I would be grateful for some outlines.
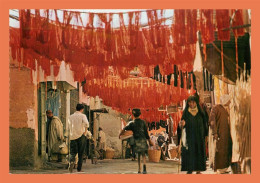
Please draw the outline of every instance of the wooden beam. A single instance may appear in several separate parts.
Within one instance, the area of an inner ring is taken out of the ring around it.
[[[227,31],[231,29],[237,29],[242,28],[251,27],[251,24],[243,24],[245,25],[236,26],[222,29],[222,31]]]

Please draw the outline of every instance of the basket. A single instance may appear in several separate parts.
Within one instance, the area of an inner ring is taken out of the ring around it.
[[[106,150],[105,157],[105,159],[113,159],[114,155],[114,150]]]
[[[169,150],[170,158],[172,159],[177,158],[178,154],[178,149],[179,148],[175,147]]]
[[[148,152],[149,161],[152,162],[157,162],[157,164],[160,160],[161,154],[161,150],[153,150],[149,149]]]

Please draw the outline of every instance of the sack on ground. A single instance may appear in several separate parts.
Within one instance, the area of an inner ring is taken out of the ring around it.
[[[55,143],[53,147],[52,148],[52,153],[60,154],[64,154],[64,155],[68,154],[68,146],[64,143],[66,142],[62,142],[60,141],[56,143]]]

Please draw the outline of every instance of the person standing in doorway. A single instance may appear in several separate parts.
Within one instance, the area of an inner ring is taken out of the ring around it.
[[[60,153],[56,152],[54,152],[55,147],[54,149],[55,144],[59,143],[60,144],[64,141],[63,130],[63,125],[61,121],[57,116],[53,116],[53,114],[51,110],[47,110],[46,113],[48,119],[47,128],[47,137],[48,155],[48,161],[50,161],[56,159],[57,159],[58,162],[61,162],[62,158]]]
[[[147,139],[150,143],[150,139],[145,121],[141,120],[140,117],[141,113],[140,109],[134,109],[133,108],[132,113],[134,117],[134,121],[130,123],[125,127],[124,128],[119,135],[119,137],[123,134],[125,130],[129,130],[133,131],[133,135],[135,142],[134,150],[137,154],[138,152],[138,173],[141,173],[141,157],[142,155],[143,163],[143,174],[147,174],[146,167],[146,158],[145,154],[147,153],[148,149]]]
[[[230,130],[228,107],[230,103],[230,99],[229,95],[226,94],[220,97],[221,104],[215,105],[212,109],[210,116],[210,126],[212,130],[214,138],[214,140],[216,143],[214,170],[218,172],[216,173],[222,174],[227,173],[227,168],[231,165],[232,151],[232,142]]]
[[[98,148],[100,156],[101,161],[102,160],[104,159],[104,155],[106,150],[106,136],[102,128],[100,127],[99,126],[98,141]]]
[[[181,145],[182,143],[181,154],[181,160],[182,158],[181,167],[181,171],[187,171],[187,174],[192,174],[193,171],[196,171],[198,175],[202,171],[206,171],[206,159],[205,142],[205,138],[207,135],[207,120],[204,113],[201,108],[198,102],[196,97],[190,96],[187,101],[187,103],[183,113],[182,120],[179,124],[183,129],[182,132]]]
[[[84,109],[84,105],[82,104],[77,104],[76,109],[77,111],[69,117],[69,122],[70,122],[69,126],[70,130],[70,162],[69,169],[70,173],[72,173],[75,161],[75,157],[78,153],[78,160],[77,167],[77,171],[80,172],[82,168],[83,159],[83,155],[85,148],[86,138],[84,134],[88,128],[89,127],[89,123],[87,118],[85,114],[83,114]]]

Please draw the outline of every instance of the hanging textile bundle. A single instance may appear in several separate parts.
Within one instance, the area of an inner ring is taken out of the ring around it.
[[[164,10],[149,10],[145,13],[135,12],[128,12],[128,26],[124,15],[119,13],[119,28],[114,30],[112,26],[113,14],[106,14],[84,13],[65,11],[61,15],[56,12],[60,10],[35,10],[35,14],[31,14],[31,10],[20,10],[20,29],[21,33],[20,44],[15,43],[10,45],[12,50],[12,57],[24,62],[26,66],[35,69],[34,63],[37,58],[46,75],[50,74],[50,64],[54,66],[54,70],[55,76],[58,72],[58,67],[62,60],[71,68],[74,73],[75,78],[82,80],[86,75],[85,68],[92,66],[97,67],[103,70],[112,65],[115,72],[120,75],[123,79],[129,77],[129,73],[136,65],[142,65],[146,67],[144,76],[149,76],[153,75],[151,71],[153,66],[160,65],[163,76],[173,73],[173,65],[177,65],[184,71],[191,71],[193,67],[193,63],[196,51],[195,44],[197,40],[196,34],[197,30],[197,10],[176,10],[174,14],[175,19],[173,27],[165,26]],[[202,10],[201,24],[204,43],[212,42],[211,35],[213,24],[211,20],[212,14],[211,10]],[[142,27],[140,20],[145,14],[148,18],[148,27]],[[92,78],[100,78],[101,74],[96,72],[91,74]],[[94,27],[94,17],[97,22]],[[83,23],[83,16],[86,16],[85,21]],[[25,50],[21,52],[21,47]],[[11,31],[12,35],[15,32]],[[29,52],[33,54],[28,55]]]
[[[173,40],[176,45],[184,46],[186,42],[185,41],[185,10],[175,10],[174,15],[174,21],[175,21],[173,25]]]
[[[113,76],[109,76],[105,79],[101,79],[87,80],[85,85],[84,85],[86,93],[90,96],[98,96],[103,99],[104,104],[112,107],[117,109],[140,108],[158,108],[162,105],[169,105],[173,103],[177,103],[185,99],[189,96],[189,92],[186,88],[174,87],[173,85],[169,85],[147,78],[130,78],[123,80],[118,77]]]
[[[233,20],[232,25],[233,27],[242,26],[244,24],[243,21],[243,13],[241,9],[237,9],[239,10],[232,10],[232,14],[235,14]],[[242,36],[243,36],[245,32],[244,29],[245,28],[237,28],[233,29],[233,30],[235,37]]]
[[[229,28],[228,30],[224,30],[222,29],[226,29],[230,27],[230,19],[229,10],[227,9],[223,10],[216,10],[216,17],[218,33],[218,40],[225,41],[229,41],[230,39],[230,32]]]
[[[213,10],[202,9],[200,12],[200,29],[202,38],[202,42],[205,44],[207,44],[213,42],[215,40],[214,33],[213,15]]]
[[[21,61],[21,54],[20,43],[21,45],[20,38],[20,34],[19,29],[16,29],[11,27],[9,28],[10,36],[9,45],[11,49],[11,55],[13,59],[18,61],[19,64]]]
[[[195,44],[197,41],[197,11],[196,9],[192,9],[190,10],[185,10],[186,15],[186,19],[187,23],[185,27],[186,37],[185,35],[186,39],[186,43],[189,44]]]

